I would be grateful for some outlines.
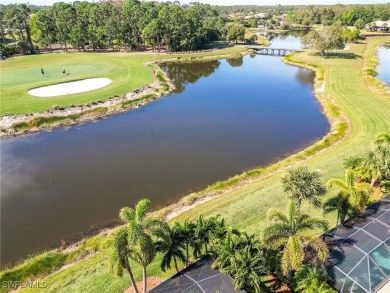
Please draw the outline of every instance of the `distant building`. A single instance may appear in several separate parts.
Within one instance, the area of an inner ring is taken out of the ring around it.
[[[257,20],[265,20],[267,19],[267,15],[264,13],[257,13],[259,14],[249,15],[245,16],[244,19],[245,20],[247,21],[248,20],[253,17],[254,18]]]
[[[366,28],[373,32],[389,32],[390,30],[390,21],[382,21],[378,20],[378,21],[373,22],[366,25]]]

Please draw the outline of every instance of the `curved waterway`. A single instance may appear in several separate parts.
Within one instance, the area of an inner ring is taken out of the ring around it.
[[[378,49],[378,55],[379,63],[376,69],[377,73],[378,71],[378,75],[376,78],[380,79],[390,87],[390,48],[384,48],[382,47]]]
[[[68,240],[96,225],[103,225],[117,219],[120,207],[133,205],[144,196],[150,198],[155,206],[166,204],[181,196],[248,169],[268,164],[293,153],[325,135],[330,128],[313,93],[313,72],[305,69],[284,64],[279,57],[257,55],[235,59],[186,64],[166,64],[162,66],[177,86],[177,90],[167,97],[134,111],[66,129],[57,129],[51,132],[1,140],[1,251],[2,263],[13,261],[40,250],[58,246],[62,239]]]

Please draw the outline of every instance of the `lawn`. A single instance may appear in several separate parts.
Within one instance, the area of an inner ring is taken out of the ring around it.
[[[309,52],[294,54],[291,60],[300,64],[313,65],[324,71],[325,90],[348,118],[351,128],[347,137],[338,143],[302,161],[297,159],[295,164],[308,166],[312,170],[320,170],[324,182],[330,178],[343,176],[342,162],[345,157],[360,154],[368,150],[374,138],[379,132],[390,131],[390,101],[389,96],[374,94],[367,86],[362,73],[367,52],[365,43],[351,45],[351,50],[331,55],[326,58],[321,57]],[[291,160],[280,163],[279,171],[262,175],[251,182],[246,184],[239,182],[225,190],[222,196],[200,205],[179,216],[176,220],[182,220],[186,218],[195,218],[200,213],[207,215],[221,214],[231,226],[250,232],[260,234],[262,230],[268,223],[265,218],[268,208],[278,208],[285,209],[287,204],[287,197],[283,193],[280,181],[284,173],[283,169],[293,162]],[[116,280],[107,269],[108,260],[107,249],[101,249],[96,255],[71,267],[44,279],[48,285],[47,292],[110,292],[118,292],[124,289],[129,283],[126,277]],[[322,211],[303,205],[304,211],[314,216],[322,217]],[[158,270],[156,262],[150,267],[150,273],[162,276],[167,275]],[[335,221],[335,215],[330,214],[327,218],[332,226]],[[335,190],[331,190],[326,196],[334,194]],[[211,193],[214,191],[207,190],[203,193]],[[33,293],[38,290],[28,290]],[[141,275],[137,274],[139,280]]]
[[[65,106],[86,104],[93,101],[104,100],[114,96],[121,96],[137,88],[141,87],[154,81],[154,77],[152,69],[144,65],[144,62],[167,58],[176,58],[176,55],[166,55],[131,53],[92,53],[67,53],[45,54],[12,58],[1,61],[0,80],[0,114],[25,114],[35,112],[41,112],[51,109],[55,106]],[[47,85],[95,77],[105,77],[114,80],[111,84],[98,90],[70,95],[46,98],[30,96],[27,92],[29,89]],[[232,54],[242,52],[246,48],[228,48],[210,53],[207,55]],[[207,53],[199,53],[190,56],[197,59],[202,57]],[[44,78],[40,72],[40,67],[44,68],[45,74]],[[62,74],[62,67],[66,68],[67,75]],[[190,55],[181,55],[182,60]]]

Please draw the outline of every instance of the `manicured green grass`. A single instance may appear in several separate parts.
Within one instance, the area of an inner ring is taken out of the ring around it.
[[[339,177],[343,176],[342,161],[347,156],[360,154],[368,150],[377,133],[390,130],[390,102],[388,97],[378,95],[369,90],[362,75],[365,44],[351,45],[351,50],[323,58],[311,53],[305,53],[295,54],[290,60],[303,64],[314,65],[320,70],[320,78],[326,82],[326,90],[334,100],[337,107],[329,106],[330,116],[338,116],[334,112],[341,110],[349,119],[351,126],[350,134],[342,141],[321,152],[317,153],[298,164],[307,166],[313,170],[320,170],[324,181],[334,177]],[[230,190],[226,190],[224,195],[196,207],[181,215],[176,219],[195,218],[200,213],[207,215],[221,214],[231,226],[259,234],[268,223],[265,218],[266,212],[269,208],[285,208],[287,204],[287,197],[283,193],[280,181],[284,173],[283,168],[295,161],[287,160],[279,164],[279,170],[268,175],[264,175],[250,183],[244,184],[237,180],[228,185],[221,184],[222,187],[229,186]],[[56,274],[47,277],[42,279],[48,283],[48,292],[118,292],[124,289],[129,283],[126,276],[117,281],[107,269],[107,249],[102,249],[96,255]],[[158,268],[158,258],[150,268],[149,273],[159,276],[166,276],[170,273],[162,273]],[[322,216],[322,211],[303,205],[304,212],[316,216]],[[218,186],[213,189],[209,189],[200,193],[211,194],[219,192]],[[326,217],[333,226],[335,220],[332,214]],[[331,190],[326,196],[334,194],[335,190]],[[136,274],[140,280],[140,273],[137,268]],[[38,290],[29,290],[30,293]]]
[[[23,114],[48,110],[56,106],[67,107],[65,106],[86,104],[95,101],[108,99],[113,96],[121,96],[137,88],[153,82],[155,78],[152,69],[144,65],[144,62],[168,58],[176,58],[176,55],[160,55],[129,53],[56,53],[12,58],[1,61],[0,82],[0,114]],[[100,89],[83,93],[54,97],[33,97],[26,92],[30,89],[47,85],[95,77],[106,77],[113,80],[112,84]],[[210,53],[201,53],[194,55],[199,58],[210,56],[240,53],[246,49],[232,47]],[[192,55],[181,55],[182,60],[190,59]],[[44,78],[40,72],[41,65],[45,71]],[[66,68],[67,75],[62,74],[62,67]]]
[[[331,55],[325,59],[312,53],[295,54],[292,60],[302,64],[311,64],[324,69],[325,73],[326,90],[350,120],[351,126],[351,131],[347,138],[341,142],[299,164],[305,165],[314,170],[320,170],[324,181],[334,177],[339,177],[343,176],[342,162],[345,157],[360,154],[368,150],[374,138],[379,132],[390,131],[390,104],[388,97],[376,95],[368,89],[362,74],[365,44],[351,45],[351,50]],[[265,218],[268,208],[286,208],[287,198],[282,190],[281,177],[285,172],[281,171],[229,192],[225,195],[196,207],[181,215],[178,219],[194,218],[200,213],[207,215],[220,214],[226,218],[227,222],[237,228],[244,229],[249,232],[260,233],[267,224]],[[304,211],[316,216],[322,216],[322,211],[304,206]],[[334,215],[332,214],[326,217],[334,225]],[[327,196],[335,193],[332,189]]]

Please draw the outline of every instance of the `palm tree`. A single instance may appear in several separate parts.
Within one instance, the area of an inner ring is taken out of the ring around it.
[[[118,277],[122,277],[123,273],[123,270],[126,270],[129,276],[132,287],[133,286],[136,293],[139,293],[129,261],[130,253],[128,242],[128,232],[126,228],[122,227],[115,233],[114,240],[114,248],[110,260],[110,265],[112,272],[115,268],[115,272]]]
[[[322,270],[316,267],[307,265],[302,265],[296,272],[294,277],[297,284],[296,291],[304,293],[335,293],[337,292],[333,289],[326,283],[329,279],[328,275]]]
[[[143,267],[143,289],[146,293],[147,283],[147,273],[146,269],[147,267],[155,257],[156,251],[153,240],[152,240],[151,236],[160,230],[164,230],[168,229],[168,225],[163,220],[147,217],[147,213],[151,205],[151,201],[148,199],[141,199],[136,205],[135,209],[125,207],[121,209],[119,215],[121,220],[127,223],[128,241],[130,248],[130,257],[137,262]]]
[[[357,169],[357,174],[360,178],[365,179],[371,180],[371,186],[372,188],[377,181],[381,182],[383,179],[390,178],[390,134],[386,133],[380,133],[377,137],[374,143],[372,150],[368,152],[361,162],[360,168]]]
[[[212,218],[206,219],[203,216],[203,214],[200,214],[195,224],[194,234],[196,239],[194,243],[194,253],[196,258],[199,255],[201,251],[201,247],[204,246],[205,252],[207,255],[208,251],[208,245],[212,238],[212,234],[214,231],[215,226],[216,228],[216,218]]]
[[[143,270],[143,293],[147,293],[147,267],[154,259],[156,255],[156,248],[154,243],[150,235],[144,233],[139,235],[134,244],[131,248],[130,254],[132,259],[141,265]]]
[[[330,179],[327,184],[329,189],[335,186],[339,188],[339,192],[338,193],[349,200],[354,204],[359,207],[360,210],[363,210],[368,200],[368,197],[371,191],[370,185],[366,183],[355,183],[356,177],[356,173],[352,170],[348,169],[345,173],[345,180],[340,179],[336,178]]]
[[[181,230],[176,225],[172,228],[158,230],[155,234],[158,240],[155,243],[157,252],[159,252],[163,254],[161,265],[162,270],[165,272],[167,268],[170,269],[172,260],[173,260],[176,272],[179,272],[177,261],[178,260],[185,262],[186,259],[185,254],[185,243],[182,239],[181,234]]]
[[[340,193],[335,196],[328,199],[323,205],[323,209],[324,215],[330,213],[334,211],[337,211],[336,223],[336,227],[339,223],[343,224],[345,221],[347,216],[355,214],[357,211],[354,207],[350,202],[348,198],[342,193]]]
[[[213,251],[215,255],[215,260],[213,264],[213,267],[223,268],[231,264],[231,261],[234,255],[234,254],[237,250],[237,240],[234,235],[230,232],[229,231],[225,238],[221,239],[215,243],[213,247]]]
[[[325,220],[317,218],[312,218],[308,215],[300,213],[299,209],[294,201],[290,201],[289,204],[287,214],[277,209],[268,209],[267,218],[274,222],[264,230],[263,234],[264,242],[274,248],[284,247],[281,263],[282,271],[284,275],[288,275],[292,270],[297,270],[302,263],[305,254],[305,250],[310,247],[317,253],[317,258],[320,262],[324,262],[328,255],[328,250],[326,245],[320,238],[307,232],[315,228],[321,228],[326,231],[328,227],[327,223]]]
[[[251,290],[255,290],[255,292],[260,292],[261,278],[266,272],[265,267],[265,260],[259,249],[257,249],[256,254],[249,246],[239,250],[235,250],[233,255],[230,257],[230,261],[224,266],[220,267],[220,271],[226,273],[231,274],[234,279],[234,285],[235,289],[239,290],[244,289]]]
[[[362,158],[358,156],[349,156],[343,160],[343,165],[344,169],[349,169],[356,170],[360,165],[362,161]]]
[[[179,236],[185,245],[185,253],[186,255],[185,260],[185,264],[186,268],[188,266],[189,256],[189,248],[194,242],[194,231],[195,225],[190,220],[186,219],[183,223],[184,224],[181,224],[177,222],[175,224],[175,229],[179,232]]]
[[[265,274],[265,259],[260,247],[260,243],[254,235],[242,234],[235,231],[228,231],[225,237],[218,240],[213,247],[215,258],[213,265],[214,269],[216,266],[222,272],[230,274],[234,277],[234,285],[237,290],[246,289],[251,290],[260,291],[261,276]]]
[[[378,147],[379,148],[374,151],[369,151],[363,159],[361,163],[361,165],[358,171],[358,176],[359,174],[362,179],[367,179],[371,180],[370,186],[373,187],[375,183],[376,182],[382,178],[382,163],[381,159],[382,155],[381,151],[382,147],[378,146]]]
[[[390,133],[382,132],[383,133],[379,133],[376,138],[375,142],[376,144],[385,143],[390,144]]]
[[[321,207],[321,203],[317,196],[325,195],[326,191],[325,186],[321,183],[320,179],[320,175],[318,171],[309,171],[307,167],[299,167],[288,170],[288,174],[282,178],[282,183],[284,188],[284,192],[290,194],[291,198],[297,202],[298,207],[299,209],[301,204],[304,200],[308,200],[313,206],[317,207]]]

